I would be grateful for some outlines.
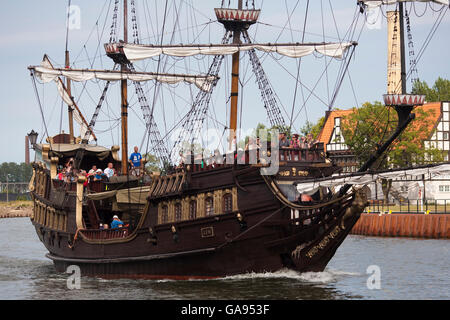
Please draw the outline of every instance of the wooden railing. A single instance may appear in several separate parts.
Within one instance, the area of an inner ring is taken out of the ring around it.
[[[107,229],[99,230],[101,229],[92,230],[94,229],[84,230],[79,231],[87,238],[91,240],[102,240],[117,239],[124,238],[128,235],[130,231],[128,228],[124,227],[125,228]]]
[[[189,165],[189,167],[192,172],[207,171],[216,168],[233,165],[233,160],[235,164],[255,164],[260,162],[260,150],[254,150],[252,151],[239,151],[232,154],[223,155],[219,162],[212,158],[203,160],[199,159],[191,159],[191,164],[188,164],[184,166],[185,168]],[[312,148],[298,148],[282,147],[279,151],[279,161],[288,162],[297,162],[320,163],[325,161],[324,144],[322,143],[316,143]],[[180,169],[178,167],[175,171]],[[270,152],[269,148],[268,152]]]

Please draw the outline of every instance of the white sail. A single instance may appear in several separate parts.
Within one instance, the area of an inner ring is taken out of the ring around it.
[[[65,77],[73,81],[86,81],[94,79],[109,81],[114,81],[127,80],[140,82],[145,81],[155,80],[163,83],[172,84],[183,82],[194,84],[203,91],[209,91],[212,83],[217,78],[213,76],[195,75],[155,74],[157,73],[137,72],[126,72],[102,70],[62,69],[52,68],[44,64],[40,66],[29,67],[35,71],[35,73],[44,83],[53,81],[60,76]]]
[[[359,0],[359,2],[366,4],[369,8],[378,7],[382,5],[388,5],[395,4],[401,2],[433,2],[439,4],[445,5],[449,5],[449,0]]]
[[[57,75],[51,78],[43,76],[43,74],[39,74],[34,68],[34,70],[43,82],[55,81],[59,93],[64,102],[73,109],[73,119],[79,124],[80,128],[80,136],[84,137],[87,131],[91,131],[93,133],[86,121],[70,95],[68,93],[61,79]],[[48,70],[55,70],[53,66],[46,55],[45,55],[43,60],[41,64],[42,67],[36,67]],[[91,134],[89,140],[92,141],[96,139],[95,134]]]
[[[171,56],[182,57],[186,57],[196,55],[231,55],[239,51],[246,51],[254,49],[270,53],[275,53],[294,58],[298,58],[309,55],[315,52],[335,58],[342,58],[347,49],[357,43],[354,42],[345,42],[341,43],[326,43],[304,44],[300,43],[290,44],[238,44],[196,45],[175,45],[159,46],[131,44],[123,44],[118,45],[123,51],[127,59],[132,62],[149,58],[163,54]],[[118,49],[113,46],[117,44],[112,44],[106,49],[113,51]]]

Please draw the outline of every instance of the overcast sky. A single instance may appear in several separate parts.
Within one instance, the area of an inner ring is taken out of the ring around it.
[[[57,66],[63,65],[66,35],[67,1],[57,0],[9,0],[2,2],[0,36],[2,47],[0,60],[2,64],[1,90],[0,145],[0,162],[24,162],[24,136],[33,129],[38,132],[40,139],[45,136],[43,122],[27,66],[38,65],[46,52]],[[220,43],[224,32],[222,26],[216,22],[213,9],[221,4],[221,0],[185,0],[169,1],[166,9],[164,0],[136,0],[140,35],[143,43],[155,43],[160,41],[164,9],[167,13],[164,43],[193,42]],[[260,59],[268,65],[265,70],[282,104],[283,111],[288,117],[294,104],[294,127],[297,131],[308,120],[314,122],[325,113],[336,79],[332,67],[326,75],[322,70],[327,61],[319,57],[318,62],[302,59],[301,80],[308,88],[313,88],[322,73],[321,83],[317,85],[318,97],[309,98],[302,109],[303,103],[308,96],[307,88],[296,85],[298,61],[260,54]],[[334,107],[342,109],[350,108],[367,101],[381,101],[386,88],[387,35],[384,18],[379,29],[370,29],[364,26],[364,16],[360,16],[353,40],[359,42]],[[114,4],[114,0],[71,0],[80,10],[80,18],[69,33],[69,47],[74,67],[81,68],[111,69],[113,64],[104,54],[103,44],[109,39]],[[253,42],[301,42],[307,0],[261,1],[254,2],[262,11],[258,24],[249,28]],[[310,3],[305,42],[337,41],[344,37],[355,16],[357,0],[315,0]],[[155,113],[163,136],[170,133],[171,129],[188,110],[190,101],[197,93],[196,88],[180,85],[155,91],[152,84],[145,84],[149,102],[155,98]],[[431,85],[439,77],[450,79],[449,51],[450,13],[446,14],[417,65],[419,78]],[[240,127],[253,128],[259,122],[267,123],[265,112],[249,65],[243,56],[241,67],[241,82],[244,86]],[[117,120],[120,110],[118,86],[113,84],[111,96],[99,119],[98,135],[99,143],[108,147],[120,144]],[[57,134],[60,129],[68,131],[66,109],[55,94],[55,85],[37,85],[50,135]],[[439,6],[419,3],[408,7],[411,12],[411,28],[416,56],[418,54],[439,14]],[[216,88],[217,94],[213,95],[206,125],[221,128],[227,121],[227,96],[229,89],[231,58],[227,57],[223,64],[221,78],[225,82]],[[74,96],[80,95],[79,104],[87,119],[91,117],[104,85],[103,83],[91,83],[83,89],[83,84],[74,84]],[[130,147],[141,144],[144,130],[141,113],[132,90],[130,90]],[[212,57],[164,65],[166,72],[205,73]],[[153,61],[136,66],[142,70],[153,71],[157,63]],[[171,32],[175,28],[180,34],[171,39]],[[165,91],[170,98],[161,98]],[[173,22],[178,18],[178,26]]]

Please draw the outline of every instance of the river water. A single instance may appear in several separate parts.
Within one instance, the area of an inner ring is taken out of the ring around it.
[[[171,299],[200,300],[219,299],[234,300],[247,299],[252,300],[271,299],[282,300],[317,299],[327,300],[342,299],[450,299],[450,240],[431,240],[399,238],[384,238],[357,236],[350,235],[340,247],[324,272],[314,273],[299,273],[287,270],[271,273],[245,274],[212,280],[107,280],[81,276],[80,289],[69,290],[67,286],[69,274],[59,274],[54,271],[51,261],[45,258],[46,250],[39,240],[28,218],[0,219],[0,299],[7,300],[52,299],[50,300],[89,299],[111,300],[116,299],[141,299],[162,300]]]

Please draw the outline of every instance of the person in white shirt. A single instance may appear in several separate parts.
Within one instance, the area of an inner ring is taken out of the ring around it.
[[[108,167],[104,170],[104,174],[108,177],[108,179],[112,177],[113,175],[114,177],[115,171],[113,167],[113,164],[112,163],[108,163]]]

